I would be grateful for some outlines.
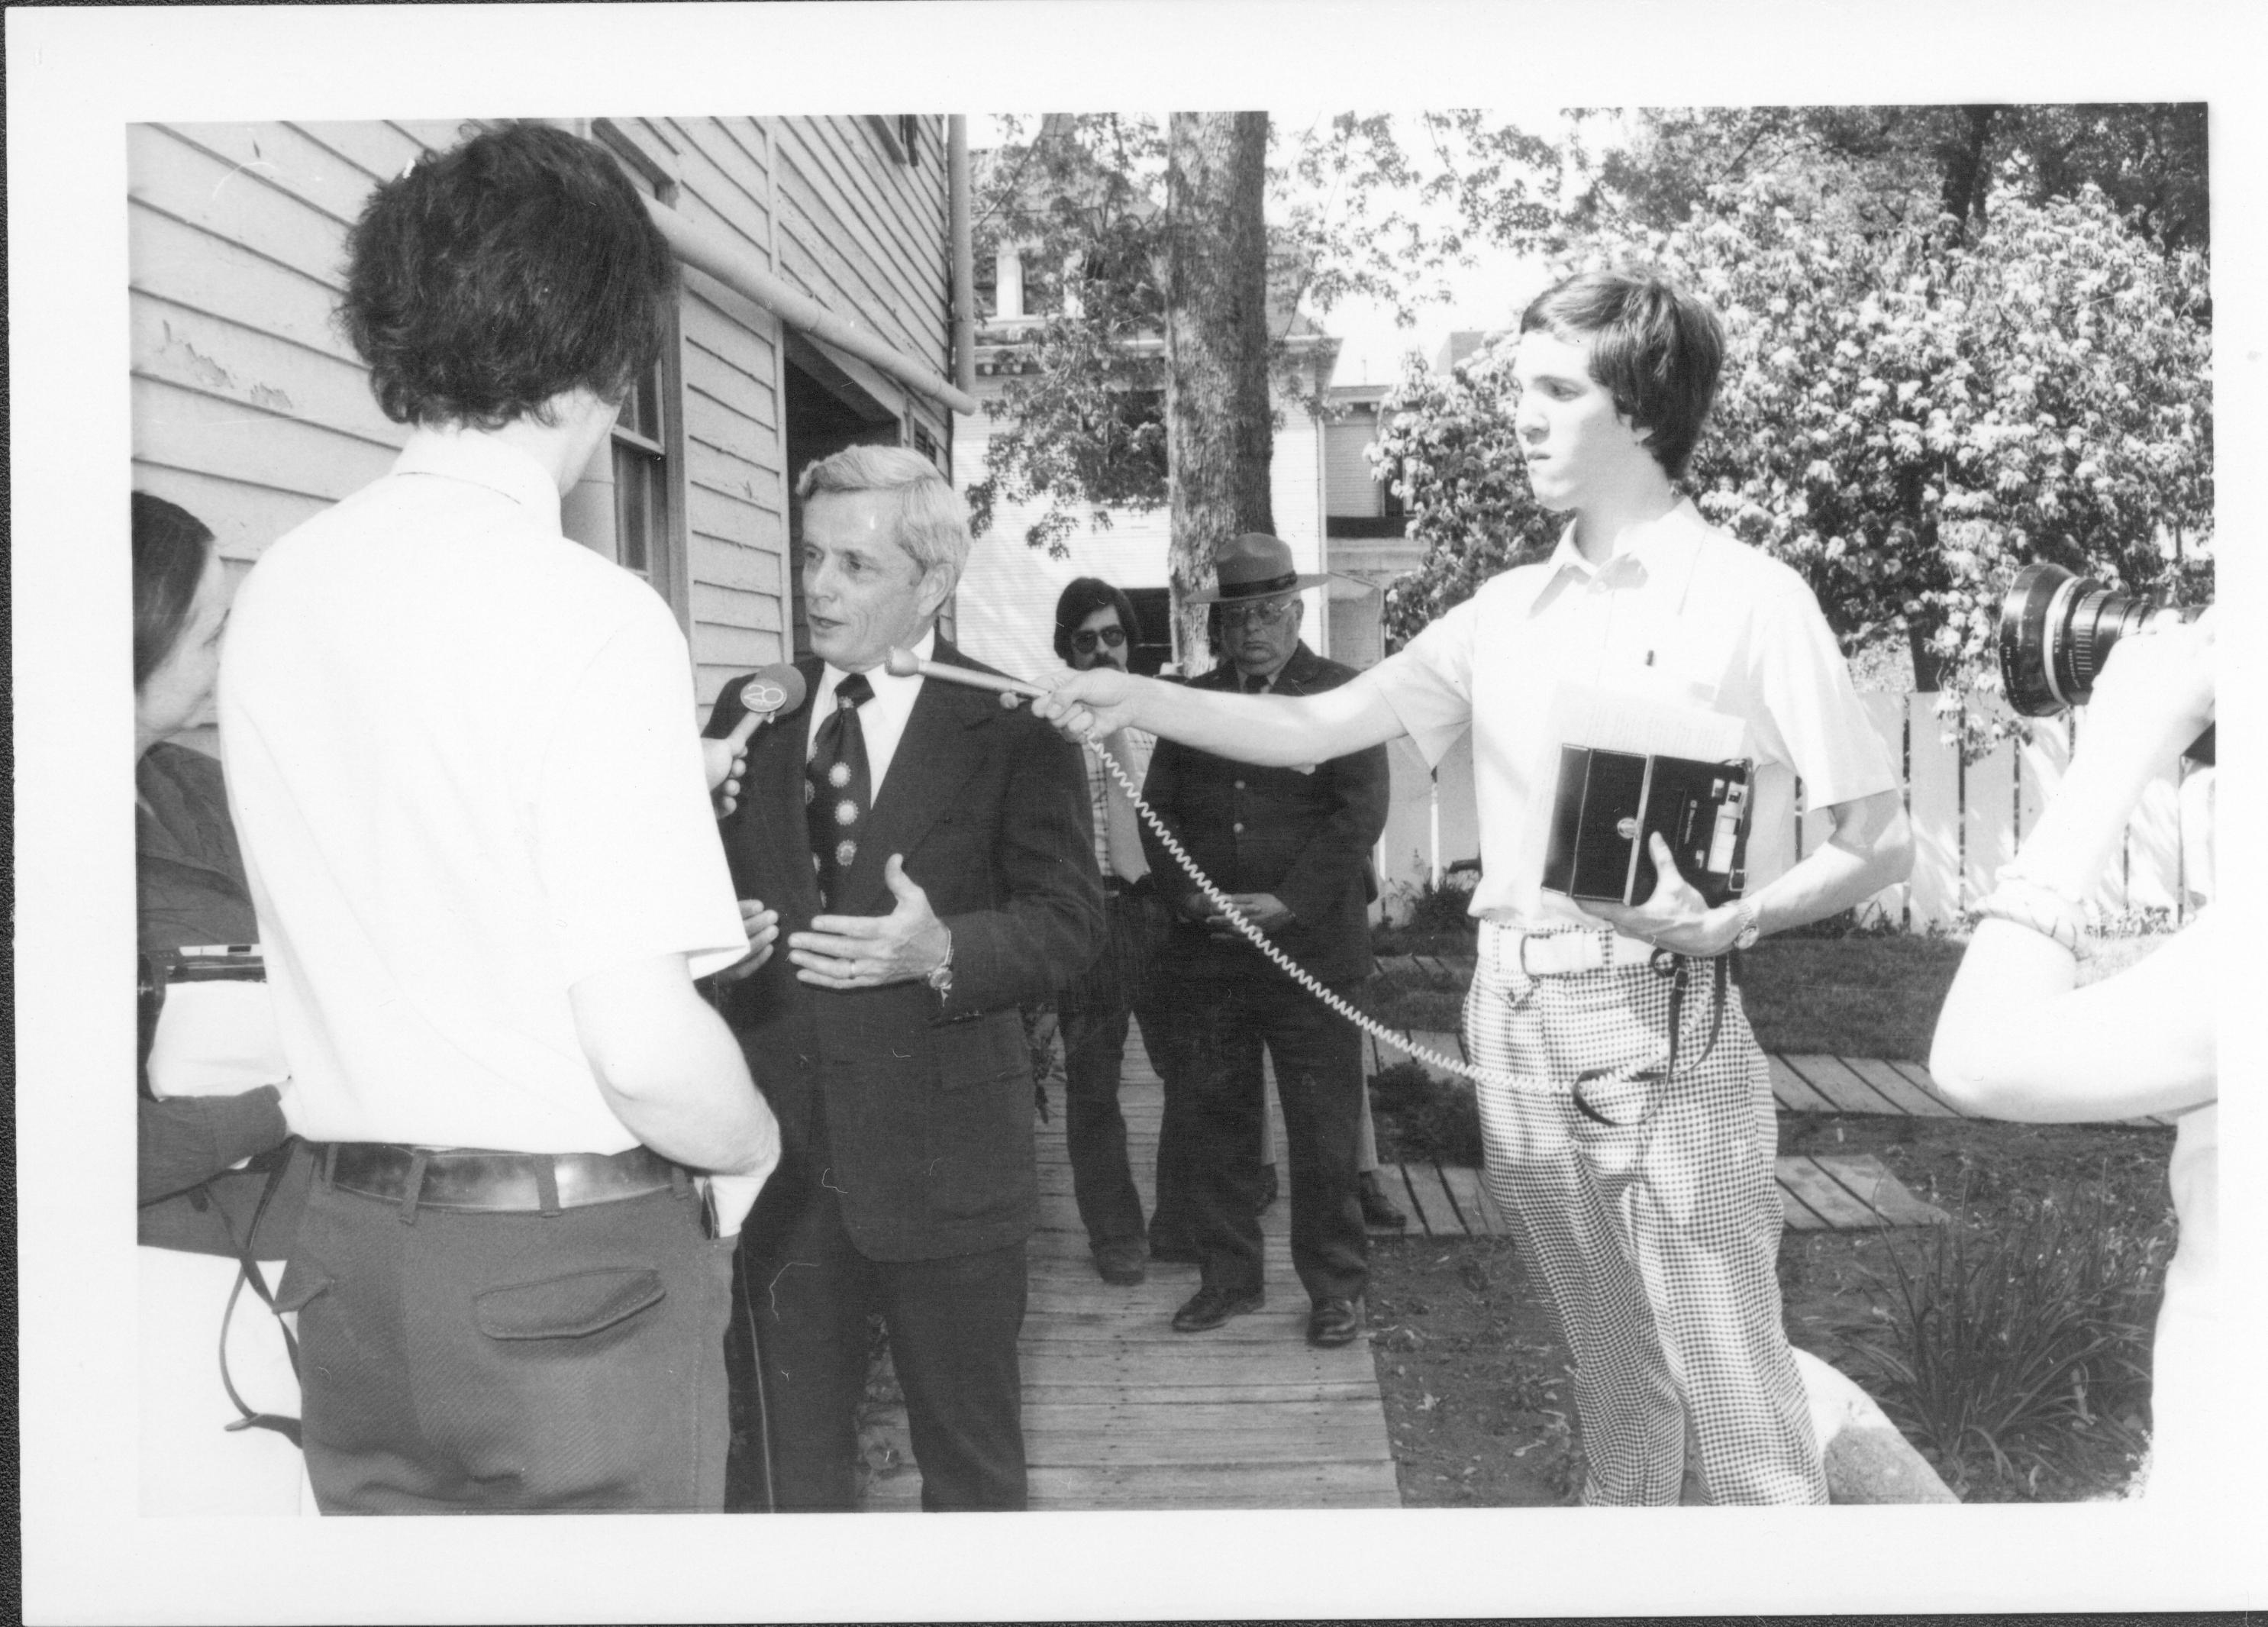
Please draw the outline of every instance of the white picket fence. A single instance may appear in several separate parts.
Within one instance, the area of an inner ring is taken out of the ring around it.
[[[1903,765],[1916,858],[1910,880],[1877,895],[1867,907],[1914,931],[1952,924],[1992,888],[1997,871],[2034,825],[2060,778],[2085,715],[2037,721],[2030,746],[2007,746],[1964,767],[1955,747],[1945,741],[1933,694],[1875,693],[1859,696],[1894,763]],[[1378,855],[1389,910],[1455,862],[1478,853],[1470,750],[1462,741],[1430,776],[1413,746],[1398,740],[1392,752],[1394,801]],[[2109,869],[2091,903],[2106,917],[2145,909],[2165,909],[2178,922],[2191,913],[2184,883],[2178,767],[2150,787],[2130,826],[2123,853]],[[1808,853],[1826,839],[1832,827],[1825,813],[1797,814],[1797,851]]]
[[[1904,763],[1908,810],[1916,845],[1911,880],[1877,895],[1869,904],[1915,930],[1952,924],[1992,889],[1999,867],[2013,857],[2022,837],[2035,826],[2062,776],[2079,732],[2085,728],[2084,709],[2064,718],[2036,720],[2031,744],[2020,747],[2006,743],[1984,759],[1963,765],[1956,747],[1946,741],[1934,694],[1867,693],[1859,696],[1896,762]],[[2150,785],[2129,826],[2122,854],[2107,870],[2090,902],[2104,915],[2162,909],[2178,922],[2191,911],[2184,880],[2179,786],[2183,770],[2177,765]],[[1798,814],[1798,853],[1809,852],[1827,838],[1831,825],[1823,811]]]

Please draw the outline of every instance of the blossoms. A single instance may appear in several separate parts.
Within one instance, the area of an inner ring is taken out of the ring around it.
[[[2194,251],[2164,252],[2132,230],[2095,190],[2040,204],[1996,197],[1986,229],[1971,243],[1937,228],[1862,219],[1830,195],[1799,201],[1762,181],[1714,190],[1676,230],[1646,244],[1601,242],[1586,261],[1646,257],[1710,293],[1724,318],[1729,346],[1718,403],[1688,482],[1711,521],[1784,560],[1805,576],[1847,649],[1904,641],[1973,751],[2021,727],[2003,708],[1964,703],[1998,692],[1992,646],[1999,593],[2021,563],[2042,557],[2123,585],[2198,600],[2211,593],[2213,418],[2206,265]],[[1469,358],[1445,379],[1415,369],[1388,403],[1379,453],[1388,469],[1399,459],[1414,533],[1428,543],[1427,563],[1389,595],[1389,630],[1403,637],[1471,592],[1523,542],[1549,541],[1518,464],[1500,347]]]

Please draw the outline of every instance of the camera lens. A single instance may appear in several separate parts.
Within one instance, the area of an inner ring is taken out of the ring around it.
[[[2049,563],[2033,563],[2020,571],[2004,598],[1998,632],[1998,651],[2005,692],[2011,706],[2023,717],[2047,717],[2088,702],[2096,680],[2117,643],[2161,615],[2189,622],[2201,614],[2201,607],[2168,607],[2153,596],[2114,590]],[[2213,762],[2213,731],[2209,728],[2185,755],[2199,763]]]

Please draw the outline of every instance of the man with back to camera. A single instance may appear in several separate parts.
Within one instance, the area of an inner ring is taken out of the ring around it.
[[[1017,1343],[1026,1303],[1026,1240],[1037,1214],[1031,1067],[1018,1004],[1046,994],[1101,949],[1103,916],[1078,754],[1036,718],[982,690],[886,670],[893,646],[944,665],[971,666],[934,626],[964,567],[970,540],[960,499],[929,461],[908,449],[856,446],[808,467],[799,481],[803,580],[813,654],[800,664],[809,700],[755,735],[736,811],[721,827],[740,894],[776,909],[789,953],[731,985],[725,1009],[781,1119],[784,1161],[750,1219],[740,1263],[756,1336],[755,1369],[736,1376],[759,1400],[767,1445],[754,1474],[782,1512],[855,1508],[856,1413],[867,1375],[869,1311],[885,1319],[928,1510],[1020,1510],[1027,1501]],[[736,683],[721,693],[707,733],[723,735],[740,713]]]
[[[1516,422],[1537,501],[1572,518],[1550,558],[1502,572],[1386,661],[1335,691],[1296,701],[1211,696],[1092,674],[1071,681],[1038,709],[1071,732],[1135,725],[1250,762],[1296,764],[1407,734],[1435,762],[1471,727],[1484,871],[1472,906],[1483,923],[1467,1037],[1478,1063],[1518,1079],[1477,1085],[1490,1181],[1544,1279],[1573,1350],[1590,1503],[1658,1504],[1678,1500],[1692,1441],[1700,1491],[1712,1502],[1823,1502],[1827,1490],[1800,1381],[1785,1336],[1774,1270],[1780,1218],[1769,1072],[1719,958],[1775,931],[1847,909],[1910,872],[1911,843],[1893,767],[1855,699],[1845,664],[1809,590],[1791,570],[1708,526],[1678,488],[1717,386],[1723,338],[1713,312],[1683,287],[1654,274],[1596,271],[1562,281],[1529,305],[1521,324]],[[1756,762],[1744,897],[1711,909],[1659,846],[1660,884],[1642,905],[1585,909],[1540,886],[1559,741],[1548,737],[1550,696],[1562,681],[1616,688],[1738,716]],[[1795,776],[1835,825],[1830,841],[1790,865]]]
[[[1357,1173],[1365,1094],[1360,1035],[1235,931],[1147,828],[1149,859],[1176,917],[1160,991],[1174,1010],[1162,1148],[1176,1147],[1186,1162],[1186,1208],[1201,1265],[1201,1288],[1174,1315],[1177,1331],[1203,1332],[1263,1304],[1260,1156],[1266,1130],[1262,1045],[1274,1062],[1289,1170],[1292,1260],[1311,1303],[1307,1337],[1322,1348],[1345,1345],[1359,1334],[1368,1247]],[[1246,917],[1327,986],[1346,994],[1370,973],[1367,860],[1388,815],[1389,769],[1383,745],[1330,758],[1310,771],[1252,768],[1167,740],[1157,746],[1143,794],[1167,827]],[[1356,674],[1314,654],[1300,638],[1301,589],[1326,579],[1296,573],[1288,545],[1256,532],[1229,540],[1216,554],[1217,589],[1192,600],[1218,604],[1224,661],[1187,686],[1195,690],[1307,695],[1334,688]]]
[[[692,981],[749,954],[706,790],[686,643],[666,606],[639,579],[560,534],[560,500],[605,444],[621,400],[657,359],[675,276],[665,245],[611,157],[559,129],[524,123],[482,134],[378,187],[350,233],[343,320],[387,416],[413,428],[390,474],[273,544],[237,596],[219,682],[222,749],[293,1080],[293,1128],[320,1147],[318,1173],[278,1300],[298,1313],[306,1465],[324,1513],[721,1508],[727,1433],[723,1344],[734,1229],[777,1157],[777,1129],[729,1033]]]
[[[1130,1173],[1118,1095],[1130,1014],[1138,1018],[1155,1065],[1162,1058],[1168,1012],[1154,997],[1155,960],[1168,928],[1131,800],[1106,767],[1106,758],[1121,765],[1138,789],[1146,773],[1155,739],[1138,731],[1123,730],[1086,745],[1083,755],[1096,857],[1104,891],[1108,936],[1102,954],[1057,995],[1065,1072],[1065,1132],[1076,1203],[1100,1276],[1116,1285],[1133,1285],[1145,1280],[1145,1233],[1140,1198]],[[1055,652],[1075,672],[1103,666],[1127,671],[1138,625],[1132,602],[1122,590],[1095,577],[1079,577],[1066,585],[1055,606]],[[1186,1229],[1174,1216],[1182,1196],[1161,1141],[1155,1208],[1168,1232]]]

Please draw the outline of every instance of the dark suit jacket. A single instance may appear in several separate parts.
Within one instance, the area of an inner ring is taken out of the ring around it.
[[[753,1233],[806,1198],[817,1174],[806,1160],[814,1104],[822,1102],[830,1171],[850,1237],[870,1259],[933,1259],[1000,1247],[1024,1238],[1035,1219],[1032,1071],[1017,1005],[1043,996],[1088,964],[1102,945],[1103,917],[1084,773],[1077,750],[1024,707],[1009,711],[989,692],[932,680],[924,684],[880,789],[836,913],[886,916],[895,906],[882,872],[895,852],[954,936],[954,992],[945,1003],[922,981],[851,991],[822,990],[798,981],[784,941],[819,912],[803,794],[811,703],[757,730],[750,742],[740,807],[721,827],[737,892],[780,912],[780,947],[767,965],[730,991],[725,1013],[783,1129],[784,1161],[750,1224]],[[704,733],[722,736],[740,718],[740,680],[725,687]],[[935,660],[976,667],[940,637]],[[798,666],[815,696],[821,664],[809,659]]]
[[[1388,758],[1382,745],[1331,760],[1308,772],[1246,765],[1161,740],[1152,760],[1143,793],[1209,876],[1226,893],[1272,892],[1298,918],[1272,937],[1292,958],[1329,983],[1359,981],[1372,970],[1368,928],[1369,856],[1385,826],[1390,799]],[[1184,975],[1225,975],[1248,972],[1265,963],[1241,935],[1233,944],[1218,943],[1189,917],[1210,914],[1211,908],[1145,823],[1142,836],[1153,872],[1180,916],[1167,964]],[[1315,656],[1302,641],[1278,676],[1273,693],[1297,696],[1333,688],[1357,675],[1352,668]],[[1239,686],[1234,666],[1226,664],[1191,681],[1192,688],[1233,689]]]

